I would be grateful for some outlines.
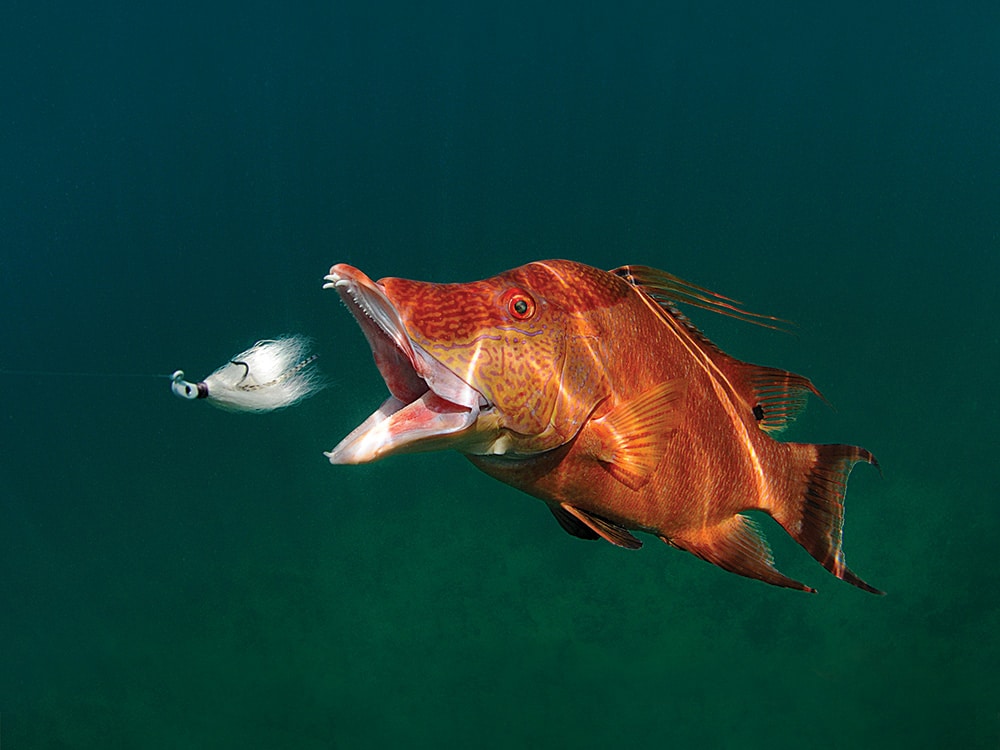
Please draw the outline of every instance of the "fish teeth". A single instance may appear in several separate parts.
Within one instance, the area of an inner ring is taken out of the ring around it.
[[[372,312],[370,308],[359,294],[357,286],[346,279],[337,279],[331,275],[325,278],[332,280],[323,288],[334,288],[345,287],[356,307],[362,311],[369,319],[376,323],[379,328],[390,340],[394,341],[394,332],[389,330]]]

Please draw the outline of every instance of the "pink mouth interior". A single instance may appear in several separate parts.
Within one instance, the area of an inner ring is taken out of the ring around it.
[[[392,396],[407,405],[394,415],[394,422],[402,433],[408,426],[415,429],[428,420],[427,410],[436,414],[470,412],[469,408],[449,401],[431,390],[424,378],[420,376],[411,360],[374,321],[366,316],[359,319],[371,346],[375,362]],[[403,411],[413,412],[403,415]]]
[[[402,402],[408,404],[416,400],[429,390],[427,383],[417,372],[409,355],[400,349],[390,337],[369,316],[355,314],[371,347],[375,363],[391,394]]]
[[[373,414],[346,437],[328,455],[332,463],[362,463],[401,451],[429,450],[454,444],[461,434],[474,425],[480,412],[483,397],[413,343],[407,334],[398,312],[381,287],[356,270],[346,266],[334,266],[328,279],[358,322],[371,348],[376,365],[391,395]]]

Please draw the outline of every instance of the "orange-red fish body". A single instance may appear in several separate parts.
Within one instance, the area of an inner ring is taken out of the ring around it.
[[[770,437],[793,418],[814,386],[799,375],[737,361],[714,346],[675,308],[680,301],[746,319],[763,318],[741,310],[733,301],[649,268],[625,266],[611,273],[570,261],[543,261],[470,284],[434,284],[389,278],[376,283],[349,266],[334,266],[328,279],[355,312],[393,396],[329,455],[335,463],[357,463],[397,452],[452,447],[465,452],[481,470],[546,502],[564,530],[582,538],[602,538],[626,548],[642,545],[631,531],[646,532],[732,571],[782,586],[813,590],[775,570],[767,545],[743,511],[760,510],[770,514],[834,575],[874,592],[845,566],[841,549],[842,501],[850,468],[860,459],[874,463],[871,453],[853,446],[782,443]]]

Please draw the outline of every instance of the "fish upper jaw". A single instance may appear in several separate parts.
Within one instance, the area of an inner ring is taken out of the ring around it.
[[[357,269],[345,264],[336,264],[325,278],[324,288],[333,288],[354,316],[369,342],[377,366],[392,396],[326,455],[333,464],[356,464],[370,462],[391,454],[439,449],[460,443],[475,426],[482,410],[489,411],[492,407],[483,395],[438,362],[410,338],[396,308],[381,286]]]

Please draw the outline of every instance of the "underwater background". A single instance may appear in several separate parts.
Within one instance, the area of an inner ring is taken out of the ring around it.
[[[993,3],[336,3],[79,3],[11,0],[0,13],[0,386],[0,741],[5,747],[612,747],[1000,747],[1000,693],[996,372],[1000,366],[1000,5]],[[333,262],[349,262],[371,275],[463,282],[553,256],[610,268],[627,263],[654,265],[798,324],[789,336],[695,310],[691,316],[718,345],[741,358],[806,374],[824,393],[782,439],[863,444],[879,457],[885,476],[862,464],[850,478],[844,539],[848,564],[887,596],[872,596],[830,576],[771,521],[760,518],[783,572],[820,590],[813,596],[734,576],[652,539],[636,553],[565,535],[541,503],[481,474],[456,452],[404,456],[361,467],[330,466],[323,455],[380,403],[386,392],[357,324],[321,280]],[[331,387],[295,408],[267,415],[235,415],[172,397],[166,376],[179,367],[198,379],[258,339],[290,332],[312,335]]]

